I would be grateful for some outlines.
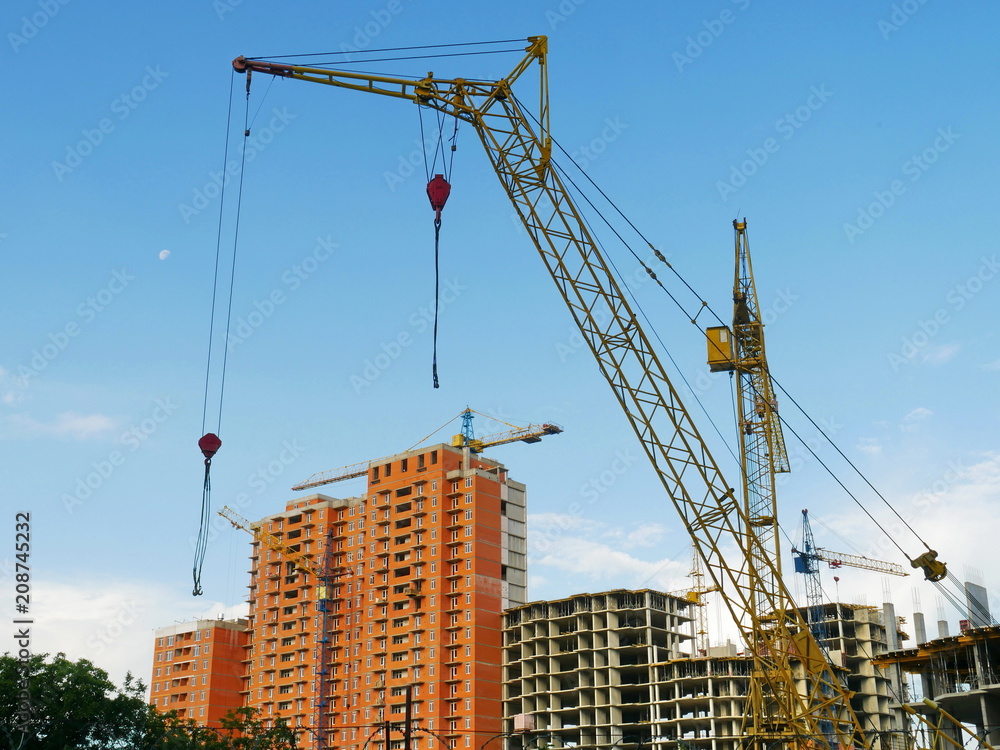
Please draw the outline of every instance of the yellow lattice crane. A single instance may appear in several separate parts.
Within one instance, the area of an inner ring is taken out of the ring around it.
[[[706,609],[708,603],[703,599],[706,594],[719,591],[718,587],[714,585],[706,585],[703,565],[697,550],[694,550],[692,557],[692,568],[690,574],[693,584],[690,588],[668,593],[683,598],[692,605],[692,622],[694,634],[694,647],[693,656],[706,656],[709,648],[709,640],[708,621]]]
[[[252,523],[225,505],[217,514],[229,520],[232,525],[249,533],[257,542],[281,555],[297,569],[304,573],[311,575],[322,584],[324,576],[311,558],[299,549],[298,545],[287,545],[282,540],[263,530],[260,524]]]
[[[457,118],[473,126],[503,187],[656,472],[741,633],[753,662],[751,681],[758,698],[750,703],[742,746],[756,750],[860,747],[875,741],[864,733],[850,705],[850,692],[832,675],[798,608],[794,604],[758,534],[761,518],[752,519],[719,469],[613,273],[552,162],[547,79],[547,38],[529,37],[525,56],[506,77],[496,81],[436,78],[433,74],[413,79],[289,65],[240,57],[232,64],[239,73],[256,72],[393,97]],[[539,110],[531,116],[513,91],[515,83],[535,64],[539,72]],[[807,669],[806,689],[801,693],[790,664],[794,657]],[[722,550],[739,545],[744,559],[728,561]]]
[[[507,77],[496,81],[427,77],[411,79],[288,65],[239,57],[232,64],[238,73],[257,72],[398,98],[456,117],[474,127],[498,177],[625,414],[708,569],[753,658],[752,683],[759,700],[752,701],[746,726],[747,744],[758,750],[799,747],[807,742],[823,747],[865,745],[865,740],[849,702],[849,693],[828,671],[818,647],[773,566],[736,494],[722,474],[681,400],[643,328],[551,160],[547,72],[547,38],[529,37],[525,56]],[[534,117],[524,110],[512,87],[534,64],[539,70],[539,110]],[[801,694],[790,664],[794,654],[813,673],[807,690]],[[730,564],[721,549],[732,543],[743,549],[746,559]]]

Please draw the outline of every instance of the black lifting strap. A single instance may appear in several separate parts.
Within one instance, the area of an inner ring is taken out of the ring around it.
[[[433,339],[433,360],[432,358],[433,386],[435,389],[439,388],[439,382],[437,366],[437,350],[438,328],[439,304],[439,238],[441,223],[440,216],[434,220],[435,236],[434,261],[435,269],[435,289],[434,312]]]

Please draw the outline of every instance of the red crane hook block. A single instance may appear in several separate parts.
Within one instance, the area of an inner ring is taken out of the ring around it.
[[[221,439],[213,433],[208,433],[199,439],[198,446],[205,457],[206,461],[210,461],[221,447],[222,443]]]
[[[436,212],[435,220],[440,222],[441,211],[444,207],[449,196],[451,187],[442,174],[436,174],[432,180],[427,185],[427,194],[432,207]]]

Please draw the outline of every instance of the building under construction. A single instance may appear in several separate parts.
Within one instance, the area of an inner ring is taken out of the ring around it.
[[[505,731],[522,732],[554,747],[589,747],[609,750],[619,744],[711,750],[736,750],[741,747],[753,660],[732,644],[708,648],[706,654],[691,656],[680,649],[689,639],[692,600],[649,590],[617,590],[596,594],[582,594],[554,601],[534,602],[507,612],[504,617]],[[886,653],[889,630],[895,635],[895,619],[890,610],[887,628],[882,612],[871,606],[828,604],[823,613],[829,655],[852,691],[852,705],[874,748],[905,748],[901,710],[893,709],[894,693],[891,671],[875,666],[873,659]],[[792,663],[804,690],[806,677],[799,663]],[[518,740],[508,747],[521,747]]]
[[[944,732],[961,746],[967,741],[955,723],[947,720],[948,715],[974,728],[977,734],[995,747],[1000,741],[1000,626],[991,625],[977,628],[966,627],[959,635],[941,637],[918,644],[915,648],[892,651],[876,658],[876,664],[884,668],[897,668],[913,676],[918,684],[905,696],[911,709],[925,716],[934,725],[941,725]]]
[[[392,727],[419,725],[420,731],[408,739],[410,748],[471,747],[473,738],[499,733],[502,710],[501,633],[503,609],[523,603],[526,589],[525,486],[510,479],[504,465],[464,448],[441,444],[379,459],[367,468],[367,493],[344,500],[317,493],[291,501],[284,510],[255,522],[249,586],[249,632],[244,691],[245,704],[258,708],[266,720],[284,716],[292,726],[325,733],[326,746],[352,750],[403,747],[404,737]],[[295,555],[308,555],[312,576],[294,562]]]

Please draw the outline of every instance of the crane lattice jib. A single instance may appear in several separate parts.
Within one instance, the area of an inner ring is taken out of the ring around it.
[[[258,525],[250,522],[226,506],[217,513],[231,522],[232,525],[248,532],[259,542],[270,549],[280,554],[295,565],[297,569],[314,576],[318,580],[322,580],[322,576],[309,559],[295,549],[286,545],[278,538],[266,532]]]
[[[733,290],[733,363],[736,375],[741,467],[744,503],[750,523],[756,534],[759,544],[746,546],[745,555],[768,554],[772,565],[758,560],[760,590],[753,593],[759,612],[775,594],[778,580],[781,575],[781,552],[777,529],[778,521],[774,474],[789,472],[788,460],[766,357],[763,327],[753,272],[745,221],[734,221],[735,239],[735,266]]]
[[[237,58],[233,67],[238,71],[256,71],[409,99],[473,124],[511,201],[687,529],[744,638],[754,661],[748,738],[760,750],[785,746],[842,747],[865,744],[844,688],[831,676],[805,623],[779,578],[765,603],[753,600],[762,576],[774,577],[774,570],[732,488],[727,484],[678,396],[609,267],[551,163],[545,37],[531,37],[525,57],[507,78],[494,82],[434,79],[432,75],[418,82],[362,74],[299,68]],[[538,62],[541,78],[537,134],[509,87],[534,62]],[[798,692],[790,663],[794,656],[814,676],[804,694]],[[720,550],[733,544],[754,551],[736,565],[726,561]],[[823,734],[828,725],[834,734]]]
[[[820,548],[816,548],[815,559],[826,562],[832,567],[846,566],[873,571],[889,575],[904,576],[909,575],[901,566],[895,563],[877,560],[865,556],[834,552]]]

